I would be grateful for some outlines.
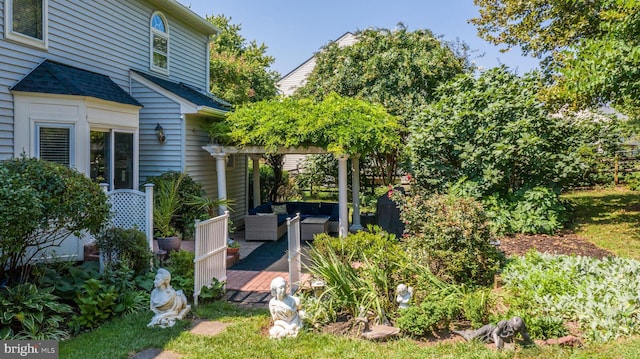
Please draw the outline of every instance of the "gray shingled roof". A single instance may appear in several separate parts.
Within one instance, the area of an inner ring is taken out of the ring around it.
[[[161,87],[198,106],[204,106],[225,111],[229,111],[233,108],[231,104],[223,100],[218,98],[213,95],[202,90],[186,84],[174,82],[156,77],[146,73],[135,70],[132,71]]]
[[[85,96],[125,104],[143,107],[140,103],[112,80],[108,76],[84,70],[49,60],[45,60],[30,73],[10,89],[14,91],[68,95]]]

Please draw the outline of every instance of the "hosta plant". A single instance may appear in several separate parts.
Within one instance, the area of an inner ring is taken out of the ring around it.
[[[66,317],[71,313],[71,307],[60,302],[60,298],[52,294],[53,288],[41,289],[30,283],[26,283],[10,287],[6,287],[0,290],[0,332],[0,339],[5,340],[20,339],[51,340],[61,340],[66,338],[70,335],[66,330],[64,325]]]

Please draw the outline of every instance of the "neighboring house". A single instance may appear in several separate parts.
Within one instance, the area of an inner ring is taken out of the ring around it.
[[[202,124],[221,119],[230,109],[230,105],[209,93],[209,39],[219,31],[208,22],[175,0],[111,0],[105,1],[83,0],[66,1],[48,0],[0,0],[0,136],[0,161],[24,154],[61,163],[74,168],[97,181],[109,183],[110,189],[135,188],[148,177],[158,175],[168,170],[185,171],[201,184],[211,198],[217,197],[216,162],[202,147],[210,142]],[[247,174],[245,156],[230,159],[227,166],[228,198],[235,200],[232,217],[241,218],[245,211]],[[68,243],[71,256],[75,250],[82,260],[81,243]]]
[[[316,64],[316,54],[290,72],[282,77],[277,83],[277,87],[282,95],[289,96],[294,94],[297,89],[305,85],[309,75],[313,70]],[[307,155],[286,155],[284,159],[284,164],[283,169],[293,173],[296,173],[302,170],[302,162]],[[356,37],[352,32],[347,32],[334,41],[341,47],[350,46],[356,41]]]

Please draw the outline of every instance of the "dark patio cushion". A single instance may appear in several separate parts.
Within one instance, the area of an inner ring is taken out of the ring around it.
[[[266,203],[262,204],[259,206],[248,210],[249,215],[255,215],[258,213],[272,213],[272,205],[271,201]]]

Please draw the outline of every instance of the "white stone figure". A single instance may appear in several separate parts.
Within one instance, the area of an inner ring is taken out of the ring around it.
[[[175,291],[170,284],[171,276],[169,271],[159,267],[154,281],[155,289],[152,290],[150,300],[150,308],[155,314],[148,326],[149,327],[158,326],[162,328],[172,327],[177,320],[181,320],[189,311],[191,307],[187,304],[187,300],[182,290]]]
[[[269,303],[269,309],[274,323],[270,331],[270,338],[295,337],[302,327],[301,315],[302,314],[299,297],[288,295],[286,292],[287,281],[281,277],[277,277],[272,280],[271,285],[271,293],[273,297]]]
[[[396,300],[399,306],[399,309],[405,309],[409,307],[409,303],[413,294],[413,288],[409,286],[409,287],[404,284],[399,284],[396,289],[396,293],[397,295]]]

